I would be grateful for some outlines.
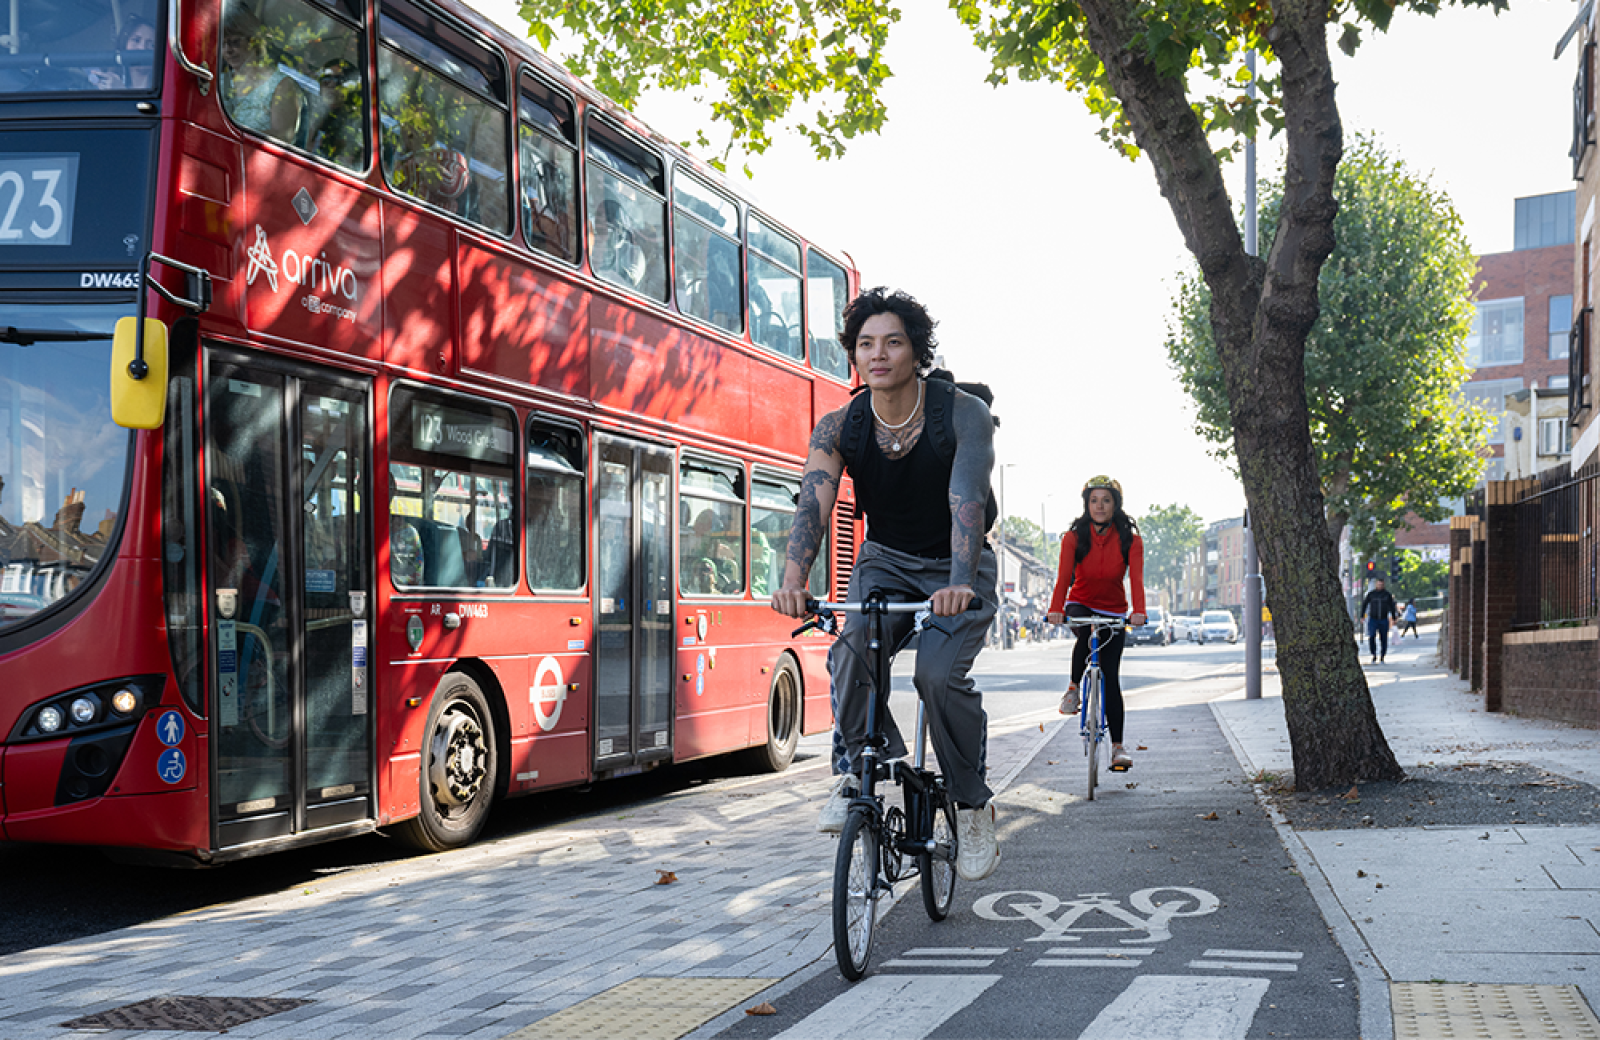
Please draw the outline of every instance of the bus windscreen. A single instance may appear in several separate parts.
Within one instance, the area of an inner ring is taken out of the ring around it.
[[[106,91],[148,93],[159,83],[154,71],[162,47],[155,2],[120,3],[116,0],[11,0],[8,19],[18,32],[11,45],[0,50],[0,95],[45,94]]]

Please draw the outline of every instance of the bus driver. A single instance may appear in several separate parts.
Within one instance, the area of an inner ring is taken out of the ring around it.
[[[879,288],[864,292],[845,308],[841,341],[866,388],[872,419],[871,437],[849,421],[852,412],[861,417],[860,401],[824,416],[813,431],[781,585],[772,597],[772,608],[793,618],[805,617],[806,583],[846,468],[868,521],[867,539],[856,559],[846,599],[857,602],[879,589],[893,599],[932,600],[934,613],[947,621],[920,634],[914,683],[928,711],[933,745],[957,806],[958,874],[969,882],[989,876],[998,862],[992,793],[985,781],[986,720],[981,695],[968,675],[996,609],[996,558],[985,541],[993,453],[993,421],[985,403],[943,381],[924,378],[934,359],[934,322],[923,306],[908,295]],[[848,623],[829,656],[836,721],[844,752],[834,759],[835,787],[819,818],[819,831],[840,832],[857,785],[855,761],[865,741],[868,681],[861,664],[867,625]],[[883,713],[888,756],[904,756],[905,744],[887,711]],[[953,435],[954,451],[946,456],[933,441]],[[963,613],[976,596],[982,609]]]

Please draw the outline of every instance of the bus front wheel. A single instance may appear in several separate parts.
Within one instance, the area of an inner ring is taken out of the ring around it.
[[[422,756],[419,814],[395,828],[399,838],[422,851],[443,851],[468,844],[476,838],[486,821],[495,788],[498,764],[492,714],[482,690],[470,676],[453,672],[443,680],[434,695],[426,725]]]

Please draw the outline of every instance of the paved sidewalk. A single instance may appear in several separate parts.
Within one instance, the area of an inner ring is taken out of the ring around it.
[[[831,949],[829,902],[835,838],[814,831],[814,815],[829,786],[824,756],[775,776],[725,781],[658,799],[640,807],[465,848],[338,875],[312,885],[0,958],[0,1039],[71,1040],[87,1036],[153,1040],[181,1040],[197,1034],[172,1030],[67,1030],[61,1023],[161,996],[303,999],[310,1004],[230,1028],[229,1035],[250,1040],[334,1040],[338,1038],[507,1037],[537,1021],[637,977],[767,979],[751,993],[820,961]],[[990,730],[990,774],[1007,780],[1033,757],[1054,710]],[[657,885],[658,871],[671,871],[677,881]],[[623,1026],[609,1035],[642,1035]]]
[[[1387,1035],[1388,995],[1377,981],[1550,985],[1578,985],[1592,1006],[1600,1007],[1600,808],[1595,826],[1485,826],[1295,830],[1278,816],[1280,833],[1293,853],[1299,852],[1314,891],[1325,881],[1324,911],[1358,969],[1373,972],[1362,980],[1364,1035]],[[1391,646],[1387,663],[1366,667],[1376,711],[1389,743],[1402,767],[1464,763],[1526,763],[1572,779],[1600,786],[1600,734],[1590,730],[1484,711],[1480,699],[1436,662],[1436,630]],[[1247,774],[1289,772],[1291,761],[1276,673],[1264,675],[1262,700],[1245,701],[1242,690],[1211,704]]]

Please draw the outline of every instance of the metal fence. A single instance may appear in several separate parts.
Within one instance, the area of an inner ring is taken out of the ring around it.
[[[1600,467],[1590,465],[1573,476],[1565,465],[1539,476],[1540,488],[1516,503],[1516,604],[1511,626],[1518,628],[1552,627],[1584,622],[1600,616],[1600,598],[1597,594],[1597,522],[1600,518]]]

